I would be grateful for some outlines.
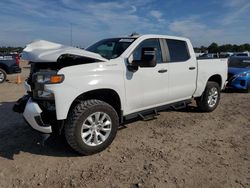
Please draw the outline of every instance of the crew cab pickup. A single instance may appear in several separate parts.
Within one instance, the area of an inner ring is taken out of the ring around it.
[[[7,78],[7,74],[12,74],[19,73],[21,72],[21,68],[19,66],[19,55],[17,54],[0,54],[0,83],[3,83],[6,79]]]
[[[224,87],[227,76],[227,59],[211,59],[197,60],[190,40],[185,38],[161,35],[133,35],[128,37],[121,37],[105,39],[94,44],[84,50],[46,41],[36,41],[30,44],[24,49],[22,57],[30,62],[31,66],[30,76],[25,84],[28,93],[15,104],[14,111],[20,112],[31,127],[43,133],[63,132],[69,145],[81,154],[87,155],[99,152],[109,146],[115,137],[119,126],[134,118],[148,119],[159,111],[169,108],[176,109],[183,108],[190,103],[192,99],[196,100],[198,108],[204,112],[212,112],[217,106],[220,99],[220,92]]]

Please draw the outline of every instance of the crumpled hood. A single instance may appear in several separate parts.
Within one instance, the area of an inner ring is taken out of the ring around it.
[[[27,45],[24,49],[22,53],[22,59],[27,60],[33,62],[56,62],[61,55],[68,54],[80,56],[100,61],[109,61],[100,55],[96,53],[91,52],[77,48],[63,45],[61,44],[56,43],[43,40],[39,40],[31,43]]]

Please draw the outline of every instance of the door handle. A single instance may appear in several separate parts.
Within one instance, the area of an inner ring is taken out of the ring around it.
[[[167,69],[162,69],[157,71],[159,72],[157,73],[164,73],[168,71]]]
[[[197,68],[195,67],[189,67],[189,70],[193,70]]]

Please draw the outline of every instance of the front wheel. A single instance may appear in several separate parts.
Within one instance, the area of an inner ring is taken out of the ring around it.
[[[118,129],[119,123],[119,119],[117,114],[113,107],[106,103],[102,101],[98,100],[87,100],[81,102],[74,107],[71,111],[67,120],[65,127],[65,133],[66,139],[70,146],[75,150],[81,154],[86,155],[90,155],[101,151],[108,147],[112,142],[116,135]]]
[[[220,97],[220,88],[218,84],[219,83],[209,81],[207,84],[206,88],[201,97],[197,98],[196,97],[196,102],[199,109],[203,112],[213,112],[211,111],[215,110],[219,103]]]
[[[6,79],[7,75],[5,71],[4,70],[0,68],[0,83],[3,83]]]

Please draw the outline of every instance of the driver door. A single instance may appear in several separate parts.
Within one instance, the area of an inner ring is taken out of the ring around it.
[[[157,63],[155,67],[139,67],[137,71],[133,72],[127,69],[125,80],[126,94],[127,113],[124,115],[154,107],[159,106],[167,102],[168,94],[168,64],[163,61],[162,52],[162,46],[159,39],[146,39],[139,44],[135,49],[129,58],[129,61],[134,60],[141,60],[141,55],[142,48],[146,48],[148,47],[156,49],[156,59]]]

